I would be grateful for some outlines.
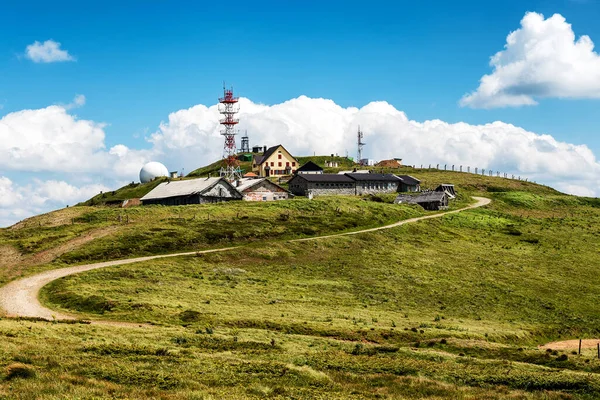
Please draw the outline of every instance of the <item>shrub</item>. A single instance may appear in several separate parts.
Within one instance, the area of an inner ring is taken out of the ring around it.
[[[14,363],[6,367],[6,380],[11,380],[17,378],[21,378],[25,379],[34,378],[36,375],[35,370],[31,367],[21,363]]]
[[[184,322],[195,322],[201,319],[201,313],[193,310],[185,310],[179,314],[179,319]]]
[[[568,360],[568,356],[565,354],[561,354],[558,358],[557,356],[557,361],[566,361]]]

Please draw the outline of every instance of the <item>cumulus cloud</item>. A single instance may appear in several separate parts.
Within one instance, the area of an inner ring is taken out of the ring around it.
[[[10,179],[4,176],[0,176],[0,226],[8,226],[24,218],[51,210],[74,204],[87,199],[97,194],[101,191],[106,191],[110,189],[101,184],[92,184],[79,187],[75,186],[63,181],[50,180],[44,181],[37,179],[30,183],[25,185],[20,185],[15,183]]]
[[[47,40],[43,43],[36,41],[32,44],[28,45],[26,48],[25,56],[29,59],[36,63],[49,63],[56,62],[75,61],[75,58],[68,53],[68,51],[60,49],[61,43],[51,40]]]
[[[117,176],[121,178],[127,178],[135,174],[139,167],[133,167],[151,156],[146,150],[131,150],[122,145],[106,150],[105,143],[104,123],[80,119],[70,111],[85,104],[85,96],[77,94],[72,103],[65,105],[55,105],[40,109],[26,110],[10,113],[0,119],[0,154],[0,169],[7,171],[50,172],[77,174],[93,174],[105,176]]]
[[[573,99],[592,98],[600,98],[600,55],[594,51],[594,44],[590,37],[585,34],[577,39],[571,25],[558,13],[547,19],[541,14],[530,12],[525,15],[521,22],[521,27],[508,35],[504,50],[498,52],[491,59],[490,64],[493,68],[493,72],[482,77],[478,89],[462,98],[459,104],[475,108],[489,108],[513,106],[534,105],[538,103],[536,99],[547,98],[569,98]]]
[[[558,141],[549,135],[537,134],[504,122],[495,122],[483,125],[472,125],[465,123],[452,124],[438,120],[421,122],[410,120],[405,114],[386,102],[372,102],[361,108],[339,106],[330,100],[301,97],[271,106],[256,104],[245,98],[240,99],[240,131],[248,130],[251,144],[262,145],[282,144],[294,154],[303,155],[339,153],[354,156],[357,125],[361,126],[365,134],[365,155],[377,159],[401,157],[410,165],[446,164],[449,168],[462,165],[520,175],[529,179],[547,183],[570,193],[585,195],[600,194],[596,191],[600,182],[600,164],[591,150],[586,145],[576,145]],[[169,166],[175,163],[191,168],[206,164],[220,157],[223,139],[219,134],[217,106],[198,106],[174,112],[149,139],[153,144],[152,155],[160,155]]]
[[[386,102],[372,102],[361,108],[340,106],[331,100],[300,97],[279,104],[271,105],[257,104],[246,98],[240,98],[240,132],[247,130],[252,145],[270,145],[282,144],[295,155],[332,154],[355,156],[357,126],[364,130],[365,156],[377,160],[399,157],[410,165],[446,164],[449,169],[452,165],[504,172],[548,184],[568,193],[600,196],[600,164],[589,147],[559,141],[551,136],[532,132],[500,121],[476,126],[464,122],[452,124],[440,120],[416,121]],[[53,106],[36,110],[26,110],[6,115],[0,121],[0,150],[5,156],[0,159],[0,167],[8,178],[11,171],[47,173],[62,176],[53,182],[39,181],[32,185],[16,185],[6,177],[0,183],[0,207],[4,207],[4,221],[9,221],[6,210],[15,210],[12,219],[51,209],[58,199],[70,204],[92,195],[107,187],[114,189],[126,182],[137,181],[139,170],[144,163],[151,160],[163,162],[171,171],[183,168],[188,172],[222,158],[223,138],[220,134],[218,106],[197,105],[171,113],[146,139],[150,148],[136,149],[120,144],[106,149],[103,124],[78,118],[63,106]],[[23,208],[21,199],[30,199],[28,207]],[[45,199],[38,205],[37,198]]]

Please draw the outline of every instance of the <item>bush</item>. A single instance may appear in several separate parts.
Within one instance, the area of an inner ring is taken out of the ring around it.
[[[21,363],[15,363],[6,367],[6,380],[11,380],[17,378],[27,379],[32,378],[36,376],[35,370],[31,367]]]

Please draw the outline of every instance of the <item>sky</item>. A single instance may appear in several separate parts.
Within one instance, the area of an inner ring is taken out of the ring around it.
[[[466,165],[517,174],[575,195],[600,196],[600,134],[600,55],[593,43],[600,43],[600,0],[484,1],[311,1],[147,2],[2,2],[0,32],[0,226],[7,226],[29,216],[82,201],[103,190],[112,190],[137,179],[140,167],[151,159],[165,163],[170,170],[190,171],[222,157],[222,139],[219,135],[217,98],[222,95],[224,80],[240,97],[240,129],[249,133],[251,145],[283,145],[295,155],[334,154],[356,156],[355,134],[359,123],[365,134],[365,156],[375,159],[399,157],[409,164]]]

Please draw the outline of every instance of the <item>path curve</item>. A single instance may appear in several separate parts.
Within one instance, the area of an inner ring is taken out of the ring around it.
[[[42,306],[38,298],[39,292],[42,287],[57,279],[71,275],[91,270],[164,258],[227,251],[238,247],[228,247],[226,248],[141,257],[82,265],[46,271],[41,273],[14,281],[0,288],[0,311],[11,317],[27,317],[49,319],[76,319],[73,316],[57,312]],[[413,218],[380,227],[351,232],[291,240],[289,242],[298,242],[345,236],[388,229],[415,222],[444,216],[487,205],[492,201],[488,198],[474,197],[476,203],[461,209]],[[92,321],[93,324],[99,324],[117,326],[140,326],[140,324],[115,322],[116,321]]]

